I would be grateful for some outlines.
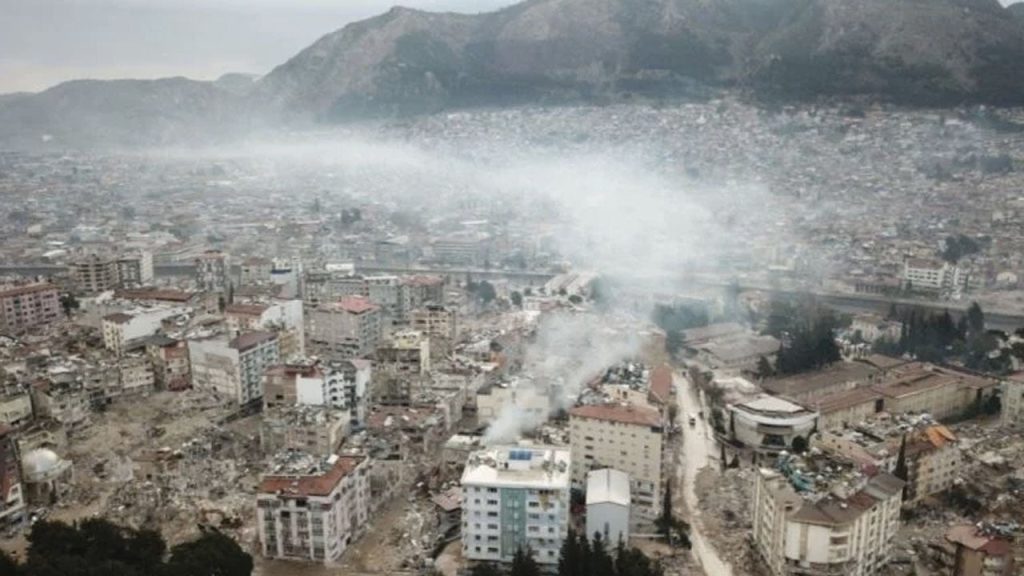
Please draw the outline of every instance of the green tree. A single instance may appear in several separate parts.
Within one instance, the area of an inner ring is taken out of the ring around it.
[[[666,483],[663,496],[662,509],[661,515],[658,519],[659,532],[669,540],[671,539],[672,531],[675,522],[673,505],[672,482],[670,478]]]
[[[514,555],[509,572],[510,576],[541,576],[541,572],[539,567],[534,558],[532,553],[529,549],[519,548]]]
[[[485,305],[491,303],[496,297],[496,291],[493,285],[487,281],[481,281],[479,284],[475,285],[475,296]]]
[[[60,300],[61,305],[66,316],[71,316],[72,311],[80,309],[80,304],[76,297],[72,294],[69,293],[61,295]]]
[[[477,563],[470,571],[470,576],[502,576],[502,572],[494,565],[490,563]]]
[[[774,373],[774,369],[770,361],[764,355],[760,355],[758,359],[757,368],[757,375],[761,378],[766,378],[771,377]]]
[[[905,482],[908,480],[908,470],[906,458],[906,448],[907,440],[906,435],[903,435],[898,455],[896,464],[893,470],[893,475]],[[904,490],[904,497],[906,497],[907,490],[905,485]]]
[[[582,303],[583,302],[583,298],[577,294],[573,294],[568,297],[569,302],[573,304],[578,305]]]
[[[564,540],[559,553],[558,566],[558,576],[586,576],[582,571],[584,561],[583,554],[576,532],[571,529]]]
[[[593,535],[591,547],[590,572],[588,574],[592,576],[615,576],[615,565],[600,534],[599,532]]]
[[[984,314],[980,306],[977,302],[972,302],[966,313],[968,333],[971,334],[979,334],[985,330],[985,321]]]
[[[0,551],[0,576],[18,576],[21,572],[20,565],[12,558],[6,552]]]
[[[510,299],[512,304],[517,308],[522,308],[523,304],[523,295],[517,291],[513,291],[510,295]]]
[[[172,548],[170,558],[167,564],[167,573],[176,576],[251,576],[253,569],[253,559],[232,539],[216,530],[206,530],[199,539],[178,545]]]

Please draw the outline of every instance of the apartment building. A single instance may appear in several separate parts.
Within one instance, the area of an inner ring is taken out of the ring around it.
[[[154,279],[154,270],[152,254],[145,252],[135,256],[124,256],[120,257],[91,254],[77,258],[68,265],[68,271],[74,285],[79,292],[94,294],[118,288],[150,285]]]
[[[402,376],[416,376],[428,374],[431,368],[430,347],[430,337],[421,332],[412,330],[405,330],[394,334],[377,348],[375,355],[376,364],[380,370]]]
[[[21,527],[26,521],[26,503],[22,483],[20,463],[20,453],[14,429],[8,426],[0,424],[0,527],[6,528]]]
[[[304,314],[302,301],[297,299],[276,299],[268,302],[236,303],[226,305],[224,315],[229,331],[235,335],[245,331],[258,330],[267,330],[277,333],[282,358],[299,358],[305,356],[305,335]]]
[[[262,400],[264,395],[263,380],[266,369],[279,362],[278,340],[275,334],[263,331],[255,331],[242,334],[230,340],[224,337],[216,337],[203,340],[189,340],[190,368],[193,388],[213,391],[223,399],[243,405]]]
[[[309,324],[309,348],[312,353],[326,360],[343,360],[366,356],[375,351],[382,337],[383,320],[381,308],[365,297],[349,296],[332,303],[323,304],[311,312]]]
[[[449,341],[454,341],[458,333],[457,311],[452,307],[437,304],[429,305],[413,310],[411,318],[411,327],[416,330],[435,338],[447,339]]]
[[[370,499],[369,478],[370,459],[360,456],[334,456],[320,457],[291,452],[281,456],[275,464],[274,473],[264,476],[259,486],[256,499],[258,532],[261,554],[265,557],[328,564],[337,562],[348,547],[364,532],[368,519]]]
[[[1001,383],[1001,408],[1002,412],[1001,416],[1004,424],[1024,424],[1024,373],[1013,374]]]
[[[29,393],[19,385],[10,384],[0,391],[0,425],[5,425],[13,428],[17,428],[27,424],[32,420],[33,412],[31,397]]]
[[[16,333],[39,326],[49,325],[62,319],[64,315],[57,287],[47,283],[20,286],[0,287],[0,333]]]
[[[130,313],[118,312],[104,316],[101,322],[102,331],[105,348],[119,356],[125,353],[130,343],[158,333],[166,320],[188,313],[186,308],[156,308],[140,310]]]
[[[530,550],[540,565],[557,565],[559,550],[568,534],[570,479],[570,454],[568,450],[546,447],[494,447],[472,453],[467,461],[461,480],[462,492],[462,554],[466,560],[509,563],[518,550]]]
[[[907,469],[904,504],[912,505],[927,497],[948,490],[957,479],[963,464],[963,457],[955,435],[945,426],[931,424],[922,420],[915,422],[909,415],[894,418],[870,419],[848,428],[820,432],[815,438],[813,445],[838,458],[852,462],[861,467],[873,467],[892,472],[895,468],[902,445]]]
[[[195,281],[198,289],[204,292],[226,293],[230,285],[230,260],[227,254],[218,250],[207,250],[194,259],[195,271]]]
[[[952,576],[1013,576],[1017,573],[1012,540],[1006,536],[999,534],[986,525],[968,525],[953,526],[945,533],[945,540],[952,549]]]
[[[631,499],[635,521],[653,521],[660,513],[662,486],[663,421],[659,410],[646,406],[613,404],[581,406],[570,409],[570,443],[573,464],[571,477],[573,487],[583,490],[586,486],[587,474],[592,470],[611,468],[627,473],[630,479]]]
[[[187,389],[191,385],[190,364],[188,353],[188,343],[183,340],[178,340],[162,335],[155,335],[144,340],[146,352],[154,369],[155,386],[159,389],[170,390],[174,391]]]
[[[269,408],[281,406],[300,406],[323,407],[346,411],[350,417],[349,428],[357,430],[365,428],[369,389],[372,371],[370,361],[355,359],[324,365],[276,365],[267,369],[265,376],[265,386],[264,405]]]
[[[303,452],[314,455],[327,456],[336,453],[349,431],[350,419],[347,411],[323,407],[301,406],[290,406],[265,409],[260,422],[260,446],[265,454],[274,454],[289,450]]]
[[[817,479],[808,472],[786,462],[774,469],[760,468],[756,477],[752,508],[752,537],[755,549],[763,561],[765,569],[773,576],[868,576],[876,574],[887,564],[892,544],[899,527],[903,482],[890,474],[884,472],[871,477],[862,476],[846,467],[836,468],[844,471],[844,476]]]
[[[905,261],[902,280],[906,286],[914,290],[935,291],[951,291],[965,287],[968,281],[968,276],[957,266],[944,262],[926,259],[912,258]]]

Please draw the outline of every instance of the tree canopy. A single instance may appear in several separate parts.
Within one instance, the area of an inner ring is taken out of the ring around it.
[[[217,531],[206,531],[198,539],[175,546],[166,560],[167,546],[160,533],[152,530],[123,527],[102,519],[88,519],[72,525],[61,522],[41,521],[36,523],[28,536],[29,546],[25,562],[19,565],[6,557],[0,558],[0,576],[127,576],[251,576],[254,561],[231,538]]]

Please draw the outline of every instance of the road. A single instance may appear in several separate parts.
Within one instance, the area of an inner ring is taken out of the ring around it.
[[[730,565],[722,559],[703,533],[700,509],[695,488],[697,473],[707,465],[714,465],[718,450],[717,445],[709,426],[707,418],[697,420],[696,425],[691,428],[688,424],[689,413],[697,414],[703,407],[699,391],[689,379],[677,373],[674,376],[679,419],[683,427],[683,439],[682,448],[676,472],[676,485],[682,484],[690,526],[691,552],[694,558],[703,568],[707,576],[732,576],[733,572]]]

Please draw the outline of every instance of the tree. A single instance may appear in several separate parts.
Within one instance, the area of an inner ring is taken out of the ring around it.
[[[669,355],[674,356],[682,349],[684,342],[684,337],[681,331],[675,330],[670,330],[666,332],[665,348]]]
[[[76,297],[71,293],[61,295],[60,300],[61,305],[66,316],[70,316],[72,311],[80,309],[80,305]]]
[[[591,545],[591,556],[588,576],[615,576],[615,565],[600,534],[595,533]]]
[[[479,284],[475,285],[475,293],[478,299],[485,305],[486,305],[493,301],[496,297],[496,291],[493,285],[487,281],[481,281]]]
[[[517,291],[513,291],[510,295],[510,299],[512,304],[517,308],[522,308],[523,304],[523,295]]]
[[[569,302],[573,304],[578,305],[582,303],[583,302],[583,298],[577,294],[573,294],[568,297]]]
[[[673,508],[672,495],[672,483],[669,479],[666,484],[663,496],[662,510],[661,515],[658,520],[659,530],[661,534],[671,541],[671,532],[675,521]]]
[[[533,556],[532,552],[527,548],[519,548],[514,555],[509,574],[512,576],[541,576],[541,571]]]
[[[583,556],[583,551],[575,531],[570,530],[562,545],[559,553],[558,568],[558,576],[585,576],[582,571],[584,559]]]
[[[757,367],[757,375],[761,378],[768,378],[774,374],[774,369],[769,360],[763,355],[760,355],[758,360]]]
[[[896,464],[893,470],[893,475],[906,482],[908,478],[908,471],[906,459],[906,448],[907,440],[906,435],[903,435],[898,455]],[[904,496],[906,496],[906,488],[904,488]]]
[[[16,576],[21,573],[19,564],[6,553],[0,550],[0,576]]]
[[[678,405],[674,402],[669,404],[667,411],[668,418],[670,427],[674,429],[678,415]]]
[[[968,334],[979,334],[983,332],[985,328],[985,321],[984,314],[980,306],[977,302],[972,302],[966,313]]]
[[[501,572],[495,565],[488,563],[479,563],[474,565],[470,572],[470,576],[501,576]]]
[[[231,538],[215,530],[206,530],[199,539],[174,546],[167,566],[169,573],[178,576],[251,576],[254,566],[252,557],[247,553]]]

